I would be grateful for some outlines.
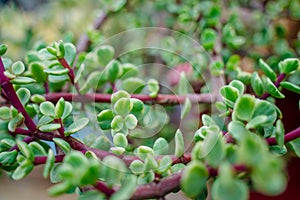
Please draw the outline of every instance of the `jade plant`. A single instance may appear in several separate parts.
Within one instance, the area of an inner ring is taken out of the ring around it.
[[[287,132],[282,119],[293,117],[284,115],[277,104],[278,100],[288,102],[285,94],[289,92],[294,94],[299,103],[289,107],[299,113],[300,76],[299,41],[289,41],[282,26],[273,21],[284,12],[299,20],[299,13],[294,10],[300,4],[295,1],[267,1],[262,3],[210,1],[178,1],[128,2],[120,0],[102,3],[104,12],[97,20],[93,30],[79,38],[76,46],[70,41],[60,40],[49,44],[42,42],[27,51],[23,59],[15,62],[7,57],[8,45],[0,44],[0,87],[1,91],[0,124],[0,169],[15,180],[23,179],[38,165],[43,165],[42,176],[53,183],[48,192],[52,197],[68,193],[77,193],[80,199],[163,199],[170,193],[181,191],[190,199],[248,199],[250,190],[272,196],[281,194],[287,187],[286,161],[284,155],[300,155],[300,126]],[[110,26],[114,26],[116,22],[132,15],[134,24],[142,24],[151,14],[144,9],[143,4],[160,14],[165,12],[160,22],[165,28],[135,29],[124,34],[134,35],[128,44],[124,44],[125,37],[119,35],[103,42],[99,35],[108,18],[112,20]],[[238,18],[243,9],[254,13],[246,12],[253,20],[265,15],[265,20],[257,22],[254,29],[247,30],[248,24]],[[145,34],[161,32],[157,46],[141,43],[138,37],[149,39]],[[153,68],[142,63],[154,58],[159,65]],[[250,71],[242,65],[245,58],[252,59]],[[267,46],[272,54],[265,53],[257,46]],[[265,24],[273,22],[274,29],[266,29]],[[145,11],[145,15],[140,17],[139,8]],[[195,48],[195,41],[200,43],[201,48]],[[262,9],[254,12],[252,6]]]

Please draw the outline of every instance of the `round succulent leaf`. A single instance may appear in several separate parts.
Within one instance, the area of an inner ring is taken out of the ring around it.
[[[39,108],[42,114],[46,116],[49,116],[54,117],[55,115],[55,107],[53,103],[48,101],[41,103]]]
[[[130,163],[129,169],[130,169],[132,173],[137,174],[143,174],[144,172],[144,163],[142,161],[138,160],[134,160],[134,161]]]
[[[89,123],[89,119],[85,117],[80,119],[79,119],[75,121],[67,128],[66,129],[64,133],[65,133],[65,136],[68,136],[74,133],[79,131],[85,127]]]
[[[28,144],[22,141],[18,140],[16,142],[18,147],[20,151],[28,160],[33,161],[34,159],[34,155],[32,150]]]
[[[126,91],[131,94],[137,94],[141,92],[145,86],[145,84],[144,80],[141,79],[136,77],[132,77],[125,79],[122,83],[121,85],[122,89]]]
[[[35,94],[31,96],[30,100],[34,103],[41,103],[47,100],[46,99],[44,96],[37,94]]]
[[[9,107],[5,106],[1,106],[3,107],[0,107],[0,119],[5,120],[9,120],[11,116],[10,113],[11,112]]]
[[[72,104],[69,102],[65,101],[64,111],[62,117],[61,117],[63,120],[67,118],[72,112],[73,106],[72,108]]]
[[[12,150],[14,151],[4,151],[0,153],[0,162],[2,166],[8,166],[14,164],[16,161],[16,157],[17,159],[18,151],[16,150]]]
[[[26,176],[33,170],[34,166],[32,162],[29,160],[27,159],[25,160],[16,168],[11,177],[13,178],[11,179],[18,180],[22,179]]]
[[[16,75],[21,75],[25,70],[25,66],[23,62],[22,61],[18,61],[14,63],[13,63],[11,67],[11,72]]]
[[[136,116],[141,116],[139,115],[143,114],[144,110],[144,104],[141,100],[134,98],[130,98],[130,100],[132,103],[133,104],[131,112],[133,114]]]
[[[123,68],[123,73],[121,77],[120,78],[121,80],[125,80],[131,77],[136,77],[139,73],[137,67],[131,63],[124,63],[122,64]]]
[[[16,93],[19,99],[23,105],[25,105],[29,102],[31,94],[29,90],[26,88],[19,88]]]
[[[42,145],[35,141],[34,141],[30,143],[29,142],[29,147],[33,152],[34,156],[46,156],[47,154],[44,147]]]
[[[263,83],[257,72],[253,72],[255,73],[252,73],[251,80],[251,86],[255,93],[256,94],[259,96],[261,96],[263,93],[264,92]]]
[[[24,120],[24,118],[22,114],[20,113],[19,113],[9,121],[8,126],[8,130],[12,132],[15,132],[16,128],[23,124]]]
[[[172,165],[172,160],[170,156],[168,155],[164,156],[160,161],[159,159],[159,166],[156,171],[161,174],[167,171]]]
[[[201,34],[201,36],[200,41],[203,46],[206,50],[212,50],[216,41],[217,37],[217,35],[216,31],[210,28],[206,28]]]
[[[2,56],[6,53],[8,46],[5,44],[1,44],[0,47],[0,56]]]
[[[272,96],[276,98],[277,98],[281,99],[285,97],[274,84],[269,78],[266,78],[265,84],[266,86],[266,91]]]
[[[194,198],[202,192],[206,187],[206,183],[209,175],[207,170],[205,166],[202,162],[198,161],[193,161],[188,164],[186,168],[183,172],[180,183],[182,191],[189,197]]]
[[[111,122],[111,128],[115,131],[120,131],[124,126],[124,120],[122,116],[118,115],[116,115]]]
[[[65,53],[64,57],[67,62],[68,63],[70,64],[68,65],[72,65],[75,59],[77,50],[76,51],[76,47],[71,43],[64,43],[64,49]]]
[[[144,167],[145,172],[155,171],[158,167],[158,164],[154,157],[155,156],[151,154],[147,154],[147,156],[146,156],[144,164],[145,164],[145,169]]]
[[[274,105],[269,102],[265,100],[256,100],[254,109],[251,117],[252,119],[258,116],[264,115],[267,116],[267,120],[266,120],[265,124],[273,124],[277,118],[277,114]]]
[[[112,200],[129,199],[131,198],[135,191],[137,186],[137,177],[133,175],[127,175],[122,179],[121,184],[121,189],[114,193],[110,198]]]
[[[116,92],[111,95],[111,103],[114,104],[120,99],[123,98],[130,98],[130,97],[129,93],[123,90],[120,90]]]
[[[280,86],[286,89],[296,93],[300,94],[300,87],[290,82],[284,81],[280,83]]]
[[[246,200],[249,198],[248,195],[248,187],[245,182],[237,179],[232,179],[225,181],[224,181],[219,178],[217,178],[217,180],[213,183],[212,188],[212,198],[218,200],[230,200],[235,199]]]
[[[131,114],[128,114],[125,118],[125,126],[129,129],[133,129],[137,126],[138,122],[137,117],[136,119],[135,115]]]
[[[114,105],[114,110],[116,114],[120,115],[125,117],[132,109],[133,105],[129,98],[120,98]]]
[[[113,47],[109,45],[104,45],[100,47],[97,51],[97,55],[98,61],[100,65],[105,66],[114,58],[115,51]]]
[[[255,97],[254,97],[250,95],[246,94],[238,98],[234,106],[234,110],[232,114],[234,120],[248,121],[250,120],[254,109],[255,103]]]
[[[101,129],[103,130],[107,130],[111,128],[111,123],[114,117],[114,115],[112,111],[113,110],[107,109],[105,110],[104,110],[99,113],[97,117],[98,123]]]
[[[231,121],[228,126],[228,130],[229,132],[235,139],[240,140],[246,136],[250,133],[246,128],[244,124],[240,121]]]
[[[47,75],[44,71],[45,67],[46,68],[42,62],[35,62],[30,64],[29,68],[33,76],[37,82],[41,82],[43,83],[47,81]]]
[[[282,148],[283,148],[284,144],[284,132],[285,134],[284,126],[281,120],[277,120],[276,125],[276,130],[275,128],[276,132],[275,131],[276,135],[276,141],[279,147]]]
[[[55,119],[52,117],[46,116],[42,116],[39,120],[37,126],[39,127],[43,125],[45,125],[50,123]]]
[[[161,137],[160,137],[156,139],[153,145],[153,149],[155,154],[158,155],[165,155],[169,153],[169,146],[168,142],[165,138]]]
[[[239,96],[239,90],[236,88],[232,86],[228,86],[230,85],[226,86],[225,86],[221,88],[220,93],[224,99],[226,99],[234,103],[238,98]]]
[[[265,115],[259,115],[253,118],[247,123],[246,128],[248,129],[252,129],[264,124],[267,122],[268,122],[268,117]]]
[[[154,79],[149,79],[151,80],[148,80],[147,84],[149,92],[150,92],[150,97],[154,98],[157,97],[159,90],[159,85],[158,81]]]
[[[56,102],[55,111],[55,118],[58,119],[62,117],[64,112],[65,106],[65,102],[64,98],[61,97],[57,103]]]
[[[120,62],[116,60],[112,60],[106,67],[105,69],[105,73],[107,77],[110,82],[115,82],[115,80],[121,76],[123,72],[123,70],[122,66]]]
[[[43,171],[43,176],[45,179],[49,177],[51,170],[53,167],[55,163],[55,157],[54,153],[52,149],[49,149],[48,152],[47,158]]]
[[[69,143],[62,139],[58,138],[53,138],[53,140],[57,146],[59,146],[65,154],[69,153],[71,151],[71,147]]]
[[[126,148],[128,144],[128,141],[126,136],[122,133],[118,133],[113,136],[113,141],[115,145],[115,146],[120,147]]]
[[[279,69],[280,73],[288,74],[296,70],[299,66],[299,60],[295,58],[288,58],[280,62],[279,63]]]
[[[126,150],[125,148],[121,147],[111,147],[110,150],[113,154],[120,156],[123,155]]]
[[[74,188],[74,186],[69,181],[65,181],[55,185],[48,189],[48,194],[53,197],[61,195]]]
[[[110,141],[106,136],[102,135],[103,136],[99,136],[91,145],[92,148],[95,148],[107,151],[109,150],[111,146],[111,142]]]
[[[239,95],[242,95],[243,94],[245,90],[245,86],[241,81],[237,80],[234,80],[230,82],[229,85],[230,86],[234,87],[235,88],[239,91]]]
[[[120,181],[124,174],[125,173],[127,172],[127,168],[125,164],[121,159],[116,157],[117,156],[106,156],[102,161],[102,165],[101,176],[106,180],[108,185],[112,185],[115,183]]]
[[[81,194],[78,198],[78,200],[92,200],[90,199],[99,200],[105,200],[106,198],[106,196],[102,193],[98,191],[94,190],[89,190],[91,191],[87,191]]]
[[[142,159],[143,160],[145,160],[147,156],[147,154],[151,154],[154,155],[154,153],[153,149],[147,146],[142,145],[138,147],[137,147],[136,151],[136,155]]]

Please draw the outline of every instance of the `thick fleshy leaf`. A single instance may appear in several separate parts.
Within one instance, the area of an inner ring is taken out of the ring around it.
[[[54,117],[55,115],[55,107],[53,103],[48,101],[41,103],[39,108],[40,108],[41,113],[46,116],[49,116]]]
[[[113,141],[115,145],[115,146],[120,147],[126,148],[128,144],[128,141],[125,135],[121,133],[117,133],[115,136],[114,134]]]
[[[76,47],[71,43],[64,43],[64,47],[65,53],[64,57],[68,64],[69,63],[71,65],[72,65],[75,59],[76,55]]]
[[[190,111],[192,107],[192,104],[189,98],[186,98],[186,99],[181,112],[181,117],[180,115],[181,119],[182,119],[186,117]]]
[[[62,139],[58,138],[53,138],[53,140],[55,143],[55,144],[59,146],[65,154],[69,153],[71,151],[71,147],[70,144]]]
[[[62,117],[61,117],[63,120],[69,116],[72,112],[72,110],[73,108],[71,103],[66,101],[65,102],[64,111]]]
[[[276,125],[276,141],[279,147],[282,148],[283,148],[284,144],[284,132],[285,134],[284,126],[281,120],[277,120]]]
[[[111,95],[111,103],[114,104],[120,99],[123,98],[130,98],[130,97],[129,93],[123,90],[120,90],[116,92]]]
[[[280,98],[280,99],[285,97],[274,84],[269,78],[267,78],[265,83],[266,85],[266,89],[269,94],[276,98]]]
[[[271,81],[274,81],[272,82],[276,81],[277,76],[276,74],[270,66],[261,59],[259,59],[259,64],[262,70],[263,70],[267,77],[269,77]]]
[[[122,116],[118,115],[116,115],[113,119],[111,123],[111,128],[115,131],[120,131],[124,126],[124,118]]]
[[[35,103],[41,103],[47,100],[46,99],[44,96],[37,94],[35,94],[31,96],[31,101]]]
[[[246,136],[246,135],[250,133],[249,132],[246,128],[244,124],[245,123],[243,123],[239,121],[231,121],[228,126],[228,130],[231,135],[236,139],[240,140]]]
[[[20,98],[19,99],[23,105],[26,105],[28,102],[30,98],[30,94],[31,95],[29,90],[26,88],[19,88],[16,93],[18,94],[16,95]]]
[[[16,75],[21,75],[25,70],[25,66],[23,62],[19,61],[18,61],[14,63],[13,63],[11,67],[11,72]]]
[[[263,123],[266,124],[270,124],[274,123],[277,117],[276,110],[273,104],[269,103],[268,101],[262,100],[256,100],[255,106],[251,117],[252,119],[258,116],[262,116],[261,115],[267,116],[267,120]]]
[[[62,98],[61,97],[57,103],[56,102],[55,111],[55,118],[59,119],[60,118],[61,118],[64,112],[65,108],[65,100]]]
[[[138,160],[135,160],[130,164],[129,169],[130,169],[132,173],[137,174],[143,174],[144,172],[144,163],[142,161]]]
[[[172,160],[170,156],[168,155],[164,156],[160,161],[159,159],[159,167],[155,170],[159,173],[163,173],[167,171],[172,165]]]
[[[5,44],[1,44],[0,47],[0,56],[2,56],[6,53],[8,46]]]
[[[55,123],[51,124],[47,124],[41,125],[38,129],[43,132],[49,132],[59,129],[61,126],[62,125],[58,123]]]
[[[102,193],[98,191],[94,190],[89,190],[91,191],[87,191],[81,194],[78,198],[78,200],[92,200],[90,199],[97,200],[105,200],[106,198],[106,196]]]
[[[194,198],[198,195],[206,188],[206,184],[208,177],[208,172],[204,164],[199,161],[193,161],[188,164],[186,168],[183,172],[183,174],[181,178],[181,188],[184,193],[188,196],[192,198]]]
[[[22,141],[17,140],[16,143],[17,141],[17,145],[22,154],[29,160],[33,161],[34,159],[34,155],[32,150],[27,143],[26,143]]]
[[[89,119],[87,118],[83,118],[79,119],[75,121],[67,128],[66,128],[65,132],[65,136],[68,136],[74,133],[79,131],[85,127],[89,122]]]
[[[49,149],[48,151],[47,160],[44,167],[43,173],[43,177],[45,178],[49,177],[51,170],[55,163],[55,158],[54,153],[52,149]]]
[[[241,81],[237,80],[234,80],[230,82],[229,85],[230,86],[234,87],[235,88],[239,91],[239,95],[242,95],[243,94],[245,90],[245,86],[244,85]]]
[[[183,155],[184,154],[184,150],[185,146],[184,143],[184,139],[181,131],[178,129],[175,134],[175,156],[179,157]]]
[[[105,66],[114,58],[115,51],[113,47],[109,45],[104,45],[100,47],[97,51],[97,55],[98,61],[100,64],[100,65]]]
[[[112,111],[113,110],[107,109],[102,111],[98,114],[97,118],[98,122],[98,123],[101,129],[106,130],[110,129],[111,127],[111,123],[114,117],[114,115]]]
[[[122,82],[122,86],[121,84],[123,90],[127,91],[129,93],[133,94],[137,94],[141,92],[145,86],[145,84],[144,80],[141,79],[136,77],[131,77],[127,79]]]
[[[94,148],[95,148],[107,151],[109,150],[111,146],[111,142],[110,141],[106,136],[102,135],[101,135],[92,143],[91,147]]]
[[[29,174],[32,170],[34,167],[33,163],[29,160],[24,160],[15,170],[12,175],[12,178],[15,180],[19,180],[23,178]]]
[[[154,141],[153,149],[156,155],[165,155],[169,153],[169,146],[168,142],[165,138],[161,137],[157,138],[159,139],[156,139],[155,143]]]
[[[238,98],[235,104],[233,114],[232,113],[234,121],[235,120],[248,121],[250,120],[254,109],[255,103],[255,99],[253,96],[249,95],[246,94]]]
[[[150,95],[149,93],[150,97],[154,98],[157,97],[159,90],[159,85],[158,81],[154,79],[150,79],[149,81],[148,79],[147,86],[148,84],[148,89],[150,93]]]
[[[201,40],[200,38],[201,43],[206,50],[212,50],[214,46],[215,42],[217,38],[217,34],[216,31],[210,28],[206,28],[201,34]]]
[[[262,81],[257,72],[253,72],[255,73],[252,73],[251,80],[251,86],[254,91],[256,95],[260,96],[262,95],[264,90],[263,89],[263,85]]]
[[[142,160],[146,160],[145,159],[147,156],[147,154],[152,154],[153,156],[154,152],[153,149],[147,146],[144,146],[143,145],[139,146],[136,150],[137,157],[138,155]]]
[[[37,126],[40,127],[40,126],[48,124],[54,120],[54,118],[52,117],[46,116],[42,116],[39,120]]]
[[[16,158],[18,154],[17,150],[12,150],[14,151],[4,151],[0,153],[0,161],[1,165],[5,166],[8,165],[8,166],[13,164],[14,162],[15,164]]]
[[[132,109],[133,105],[129,98],[121,98],[115,103],[114,107],[114,111],[119,115],[123,116],[123,117],[127,115]]]
[[[105,69],[105,73],[107,77],[110,82],[114,82],[117,78],[121,76],[123,72],[123,70],[122,66],[120,62],[116,60],[112,60],[106,67]]]
[[[280,73],[288,74],[292,72],[298,68],[299,66],[299,60],[295,58],[288,58],[284,60],[279,63],[279,67]]]
[[[45,69],[44,72],[50,75],[56,76],[65,75],[69,73],[69,69],[65,68],[52,68],[50,69]]]
[[[135,115],[131,114],[128,114],[125,118],[125,126],[129,129],[133,129],[137,126],[138,122],[137,117],[136,119]]]
[[[300,94],[300,87],[290,82],[283,81],[285,82],[281,82],[280,85],[282,87],[293,92]]]
[[[6,106],[1,106],[0,109],[0,119],[5,120],[9,120],[11,116],[10,115],[10,108]]]
[[[22,114],[20,113],[18,114],[13,118],[9,121],[8,126],[8,130],[12,132],[14,132],[17,127],[23,124],[24,120],[24,118]]]
[[[47,154],[44,147],[39,143],[35,141],[34,141],[30,143],[29,142],[29,147],[33,152],[34,156],[46,156]]]
[[[251,129],[256,128],[256,127],[264,124],[268,121],[268,117],[265,115],[259,115],[253,118],[247,123],[246,127],[247,129]]]
[[[129,174],[125,176],[121,182],[122,187],[121,188],[121,189],[114,193],[110,198],[112,200],[128,199],[132,196],[135,191],[137,184],[137,177],[133,175]]]
[[[35,62],[30,64],[29,68],[32,74],[37,82],[43,82],[43,83],[47,81],[47,75],[44,71],[45,68],[44,63],[40,62]]]
[[[230,86],[225,86],[221,88],[220,93],[222,96],[225,102],[228,106],[233,107],[235,102],[239,96],[239,90],[234,87]]]
[[[28,77],[23,77],[19,76],[9,81],[13,84],[18,84],[22,85],[34,83],[37,82],[33,79]]]

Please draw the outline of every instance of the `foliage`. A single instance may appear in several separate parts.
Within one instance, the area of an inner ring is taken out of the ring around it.
[[[215,199],[248,199],[251,190],[268,195],[279,195],[285,190],[287,183],[284,155],[300,155],[300,127],[286,133],[283,118],[289,118],[278,108],[277,99],[287,103],[286,92],[300,95],[299,31],[297,40],[288,33],[293,31],[279,20],[285,14],[299,22],[300,16],[296,9],[300,7],[298,1],[268,1],[264,2],[238,1],[225,2],[217,1],[119,1],[93,1],[102,11],[97,26],[78,39],[78,45],[74,45],[75,39],[66,37],[52,44],[41,41],[28,50],[27,43],[25,57],[15,62],[7,57],[10,50],[6,44],[0,44],[0,72],[1,96],[0,119],[0,168],[16,180],[24,178],[38,165],[44,164],[43,177],[56,184],[49,189],[49,195],[54,196],[77,191],[80,199],[146,199],[163,197],[169,193],[180,190],[192,199],[206,199],[207,195]],[[162,26],[171,30],[156,28],[129,29],[147,26],[157,27]],[[66,7],[82,5],[72,1]],[[299,110],[298,105],[292,105],[290,109]],[[13,12],[7,7],[3,12]],[[127,30],[113,37],[108,36]],[[64,5],[62,1],[54,5]],[[107,36],[106,41],[99,45]]]

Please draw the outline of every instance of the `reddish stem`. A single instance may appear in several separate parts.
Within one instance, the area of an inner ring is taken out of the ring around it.
[[[34,158],[34,165],[36,165],[45,164],[47,160],[48,156],[38,156]],[[56,155],[55,158],[55,163],[59,163],[63,161],[63,157],[64,159],[65,155]]]
[[[73,70],[65,59],[66,58],[58,58],[58,60],[63,67],[69,69],[69,73],[68,74],[71,82],[74,86],[76,90],[78,93],[79,94],[80,94],[80,90],[78,85],[79,84],[75,83],[75,77],[74,70]]]
[[[211,103],[215,102],[215,98],[209,93],[205,93],[201,94],[192,94],[181,96],[182,95],[160,94],[155,98],[153,98],[148,95],[140,94],[132,94],[131,96],[132,98],[136,98],[144,102],[145,103],[154,104],[171,105],[178,104],[182,104],[185,102],[186,98],[190,99],[192,103]],[[56,102],[62,97],[67,101],[76,102],[81,102],[85,103],[92,102],[97,102],[110,103],[111,101],[111,94],[103,94],[99,93],[93,94],[87,94],[81,95],[69,93],[52,93],[50,94],[46,94],[45,97],[47,101]]]
[[[29,143],[35,140],[34,139],[34,138],[30,136],[26,136],[28,137],[25,137],[22,141],[28,144]],[[17,150],[19,149],[17,145],[14,146],[9,149],[10,151]]]
[[[284,142],[286,143],[296,139],[300,137],[300,125],[299,127],[292,131],[286,134],[285,134],[284,138]],[[269,145],[277,145],[277,143],[276,138],[267,138],[266,141],[267,141]]]
[[[115,190],[111,188],[110,188],[104,183],[100,181],[96,181],[98,182],[94,185],[95,189],[96,189],[102,192],[108,196],[109,198],[115,191]]]

